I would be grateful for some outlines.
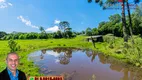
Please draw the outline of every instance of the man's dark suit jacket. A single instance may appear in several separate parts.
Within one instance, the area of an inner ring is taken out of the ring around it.
[[[10,77],[8,73],[7,69],[3,70],[0,74],[0,80],[10,80]],[[19,73],[18,76],[18,80],[27,80],[25,75],[24,72],[23,72],[19,70],[18,69]]]

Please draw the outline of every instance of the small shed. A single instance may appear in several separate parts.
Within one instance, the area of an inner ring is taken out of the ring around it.
[[[93,39],[93,43],[95,41],[96,42],[103,42],[103,36],[101,35],[94,35],[96,36],[92,36],[86,37],[86,39],[88,42],[92,42]]]

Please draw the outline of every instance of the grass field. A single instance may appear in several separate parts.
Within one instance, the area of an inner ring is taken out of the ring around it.
[[[76,38],[70,39],[51,39],[33,40],[15,40],[18,44],[20,46],[20,50],[16,52],[19,54],[20,58],[20,64],[18,68],[25,72],[27,76],[38,76],[43,75],[38,73],[38,67],[36,67],[33,63],[33,62],[27,60],[28,54],[34,51],[46,48],[63,47],[73,47],[85,49],[88,48],[93,50],[97,50],[105,54],[105,55],[112,56],[128,63],[136,66],[141,67],[142,61],[141,50],[142,52],[142,39],[140,37],[136,36],[134,37],[135,41],[135,44],[131,44],[131,41],[130,41],[127,43],[123,43],[123,39],[121,38],[109,36],[104,36],[105,42],[99,42],[95,44],[96,48],[94,48],[91,42],[87,42],[85,39],[86,36],[77,36]],[[0,71],[1,71],[6,67],[5,60],[6,55],[10,50],[8,46],[8,41],[0,41]]]

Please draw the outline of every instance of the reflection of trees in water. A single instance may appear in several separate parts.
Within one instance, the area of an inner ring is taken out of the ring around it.
[[[65,54],[64,52],[64,54],[59,56],[60,64],[64,64],[65,65],[69,63],[70,62],[70,58],[68,58]]]
[[[77,51],[82,49],[76,48],[53,48],[52,50],[55,52],[59,53],[69,51]]]
[[[64,77],[64,80],[73,80],[73,77],[76,73],[76,71],[71,72],[73,73],[68,73],[64,72],[60,74],[60,75]]]
[[[41,52],[40,59],[43,59],[45,57],[42,55],[46,53],[46,49],[42,49]]]
[[[125,66],[127,65],[125,63],[121,63],[121,62],[112,58],[108,56],[106,56],[101,53],[97,54],[99,53],[91,50],[81,50],[87,53],[85,54],[92,59],[91,60],[93,63],[93,59],[94,61],[96,55],[98,55],[99,59],[102,64],[110,64],[110,69],[113,70],[120,72],[123,72],[124,76],[119,80],[141,80],[142,78],[142,70],[138,68],[132,67]],[[81,49],[69,48],[54,48],[53,51],[59,53],[59,54],[62,53],[64,53],[59,56],[60,64],[66,65],[67,64],[70,62],[70,58],[72,57],[72,52],[75,51],[79,50]],[[44,50],[42,50],[41,59],[45,58],[43,56],[43,54],[47,53],[46,52],[46,49]]]
[[[72,56],[72,50],[67,50],[66,52],[65,50],[65,55],[69,58],[73,57]]]
[[[61,64],[64,64],[65,65],[69,63],[70,61],[71,56],[72,58],[72,49],[70,49],[66,48],[68,49],[63,49],[62,52],[64,52],[62,56],[61,54],[59,58]]]
[[[44,58],[43,53],[41,53],[40,58],[41,59],[43,59]]]
[[[59,58],[60,62],[59,60],[60,64],[61,64],[65,65],[69,63],[70,61],[71,56],[72,58],[72,51],[75,49],[71,48],[54,48],[53,51],[59,53],[63,52],[63,54],[59,56]]]
[[[98,56],[100,60],[101,63],[106,64],[107,62],[107,57],[106,57],[101,53],[99,54],[98,55]]]
[[[117,70],[115,71],[120,72],[123,68],[123,66],[121,65],[115,64],[111,64],[110,66],[111,70]]]
[[[93,61],[94,60],[96,55],[98,54],[94,53],[93,54],[91,60],[92,63]]]
[[[78,50],[74,48],[53,48],[53,51],[59,53],[59,55],[62,51],[63,53],[64,54],[59,56],[60,63],[65,65],[69,63],[70,61],[71,56],[72,58],[72,51],[74,50]],[[47,49],[45,49],[41,50],[42,54],[41,52],[40,59],[42,59],[44,58],[43,54],[45,54]]]
[[[61,64],[64,64],[65,65],[68,64],[70,62],[70,59],[72,57],[72,53],[73,51],[77,51],[82,49],[76,49],[76,48],[54,48],[54,52],[60,52],[60,53],[63,52],[63,55],[60,55],[59,58]],[[93,62],[94,59],[95,59],[95,56],[97,55],[97,52],[91,50],[86,50],[86,54],[88,57],[91,57],[91,61]],[[85,50],[82,50],[83,51],[85,52]],[[91,56],[92,56],[92,57]]]
[[[100,60],[101,63],[106,64],[110,64],[110,68],[111,70],[115,70],[119,72],[123,72],[124,76],[119,80],[142,80],[142,70],[139,68],[138,68],[131,66],[127,65],[129,64],[123,63],[121,62],[115,59],[114,59],[111,57],[104,56],[103,54],[98,54],[98,56]]]
[[[86,54],[89,58],[90,57],[92,56],[91,61],[92,63],[93,61],[94,60],[96,55],[97,55],[97,52],[90,50],[86,50]]]
[[[44,55],[46,53],[46,49],[42,49],[41,51]]]
[[[54,48],[53,51],[59,53],[59,55],[62,51],[62,49],[58,48]]]
[[[128,68],[128,71],[130,72],[130,80],[142,80],[142,69],[139,68],[138,69],[134,67],[133,68]],[[130,71],[131,71],[131,72]]]
[[[86,54],[89,58],[90,57],[93,55],[93,51],[91,50],[86,50]]]

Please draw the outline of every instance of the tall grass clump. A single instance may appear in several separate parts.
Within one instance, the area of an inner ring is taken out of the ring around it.
[[[125,55],[126,60],[127,58],[127,63],[132,64],[136,65],[134,66],[142,67],[142,48],[141,50],[142,46],[142,39],[139,37],[135,36],[134,38],[135,42],[135,44],[131,43],[132,42],[124,43],[123,46],[124,46],[123,48],[123,52]]]
[[[112,35],[114,34],[108,34],[104,36],[103,35],[104,42],[108,43],[108,47],[113,49],[115,44],[115,36]]]

